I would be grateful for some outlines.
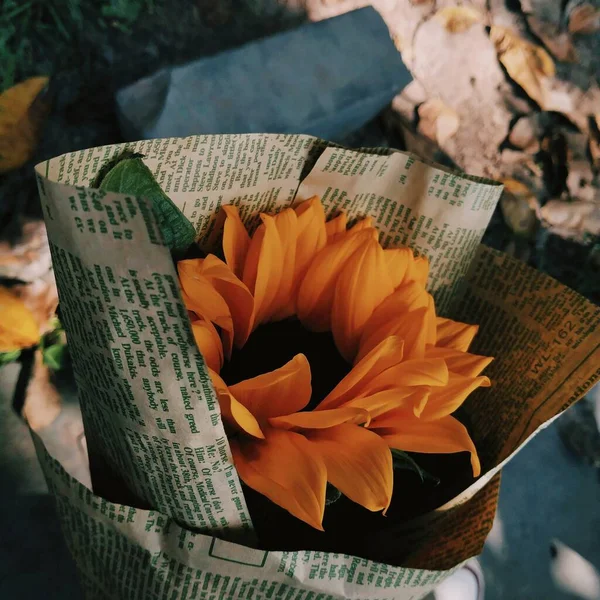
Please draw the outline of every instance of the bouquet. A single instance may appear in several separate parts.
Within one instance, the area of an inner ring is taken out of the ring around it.
[[[58,157],[36,168],[65,324],[81,401],[93,491],[69,475],[36,438],[41,464],[57,501],[65,535],[89,598],[421,598],[465,560],[479,552],[494,518],[501,466],[543,425],[579,398],[597,378],[599,310],[550,278],[479,244],[502,187],[479,178],[455,174],[398,151],[349,151],[302,135],[226,135],[157,140],[92,149]]]

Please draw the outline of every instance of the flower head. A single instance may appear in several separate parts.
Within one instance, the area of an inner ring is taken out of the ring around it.
[[[320,199],[314,197],[292,209],[285,209],[275,215],[260,214],[261,224],[250,237],[235,206],[224,206],[223,261],[215,256],[178,262],[184,301],[191,314],[194,336],[209,368],[229,435],[235,464],[242,481],[311,525],[321,530],[327,481],[352,500],[373,511],[385,510],[391,501],[393,474],[390,447],[413,452],[437,453],[470,452],[474,476],[481,472],[476,449],[465,427],[451,415],[475,388],[489,385],[488,378],[479,375],[492,359],[467,353],[478,327],[436,317],[433,298],[425,290],[429,265],[425,257],[415,257],[409,248],[383,249],[369,217],[348,229],[344,213],[327,222]],[[307,410],[312,395],[310,363],[302,353],[277,369],[235,383],[223,381],[219,372],[237,349],[243,348],[255,329],[268,322],[281,320],[294,316],[311,332],[331,331],[338,351],[348,364],[349,372],[312,410]]]

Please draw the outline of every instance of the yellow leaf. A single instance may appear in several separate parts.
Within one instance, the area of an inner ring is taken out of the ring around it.
[[[19,167],[31,158],[37,144],[39,131],[47,110],[45,103],[36,100],[48,82],[48,77],[34,77],[12,87],[0,95],[0,174]]]
[[[7,290],[6,288],[0,287],[0,352],[5,352],[29,347],[38,343],[40,335],[38,325],[32,313],[26,306],[22,300]]]
[[[475,23],[481,22],[482,18],[481,13],[472,7],[468,6],[449,6],[438,10],[433,17],[440,22],[449,33],[458,33],[466,31]]]
[[[490,37],[495,46],[500,61],[504,66],[512,79],[524,89],[527,94],[543,108],[545,104],[543,81],[546,77],[553,77],[555,73],[555,66],[551,57],[544,49],[521,38],[508,28],[493,25],[490,31]]]

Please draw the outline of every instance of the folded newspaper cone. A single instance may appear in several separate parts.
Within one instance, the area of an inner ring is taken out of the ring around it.
[[[103,164],[124,149],[124,144],[69,153],[36,167],[62,309],[77,381],[93,474],[112,481],[110,498],[99,497],[65,470],[34,434],[39,456],[88,598],[108,599],[261,598],[334,600],[346,598],[415,600],[421,598],[467,559],[480,552],[496,511],[500,468],[541,428],[589,390],[599,375],[600,310],[554,280],[479,243],[501,192],[501,186],[479,178],[457,175],[404,153],[384,150],[349,151],[305,135],[250,135],[196,136],[146,141],[127,146],[142,154],[164,190],[195,226],[199,240],[211,239],[219,206],[236,203],[247,223],[260,211],[270,212],[318,194],[329,215],[342,207],[350,217],[372,215],[384,246],[407,244],[431,259],[429,286],[440,315],[481,324],[473,351],[497,357],[487,372],[495,386],[469,398],[465,409],[483,466],[483,475],[438,509],[399,525],[394,523],[392,547],[389,535],[373,534],[362,555],[378,548],[381,563],[354,556],[314,551],[268,551],[256,548],[252,522],[231,455],[206,367],[192,336],[173,263],[148,202],[139,198],[87,188]]]

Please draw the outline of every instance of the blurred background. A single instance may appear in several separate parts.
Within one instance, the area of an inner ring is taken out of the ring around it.
[[[483,241],[544,271],[598,304],[600,291],[600,1],[591,0],[169,0],[0,0],[0,289],[9,289],[34,318],[42,338],[34,348],[25,340],[20,351],[0,354],[0,599],[81,598],[75,567],[66,549],[25,422],[54,442],[57,455],[75,466],[85,463],[85,448],[64,334],[55,315],[57,299],[33,171],[34,164],[66,152],[135,139],[208,133],[277,132],[310,133],[350,147],[390,146],[472,174],[502,180],[506,189]],[[486,580],[486,597],[492,600],[600,598],[600,395],[598,388],[535,438],[505,469],[498,515],[481,560]],[[0,316],[0,334],[9,326],[7,313]]]

